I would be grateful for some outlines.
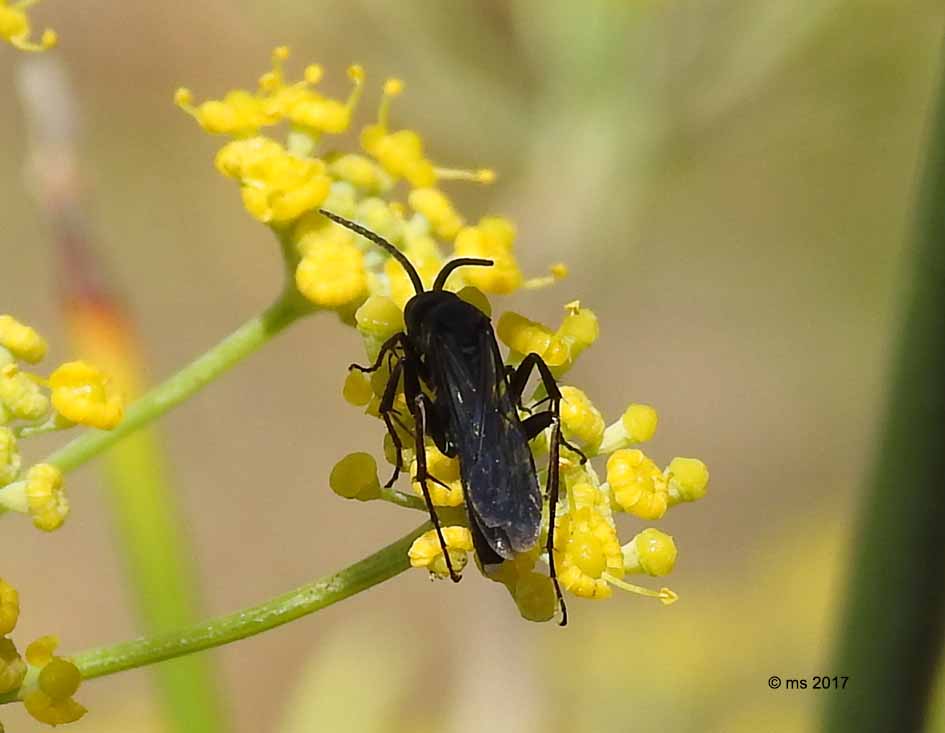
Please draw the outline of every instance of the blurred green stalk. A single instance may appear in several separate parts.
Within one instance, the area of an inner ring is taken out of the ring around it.
[[[926,718],[930,691],[942,645],[945,620],[945,74],[942,75],[932,122],[918,204],[911,274],[882,432],[877,443],[872,480],[864,501],[852,555],[847,605],[838,629],[839,643],[829,674],[850,676],[847,689],[830,692],[823,715],[823,730],[832,733],[879,733],[920,731]]]

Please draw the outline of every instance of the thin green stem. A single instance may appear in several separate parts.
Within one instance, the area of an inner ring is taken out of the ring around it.
[[[254,352],[296,320],[312,311],[295,289],[290,287],[272,305],[172,376],[139,399],[129,408],[120,424],[111,431],[88,431],[45,459],[66,473],[80,466],[130,434],[160,417],[193,395],[237,363]]]
[[[70,657],[80,670],[84,679],[91,679],[157,663],[253,636],[315,612],[392,578],[410,567],[408,550],[415,539],[431,528],[430,523],[425,523],[408,534],[364,559],[340,571],[295,589],[261,604],[174,631],[84,651]],[[18,697],[19,689],[0,696],[0,703],[14,702]]]

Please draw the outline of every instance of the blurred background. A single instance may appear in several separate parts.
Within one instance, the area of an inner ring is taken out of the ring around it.
[[[662,465],[675,455],[701,457],[713,476],[705,501],[671,510],[657,526],[675,536],[681,558],[667,584],[681,596],[672,608],[628,595],[601,604],[573,599],[569,628],[523,622],[503,588],[470,573],[462,584],[431,583],[417,570],[299,622],[210,653],[232,731],[624,731],[812,731],[822,692],[769,691],[766,678],[844,674],[829,663],[838,604],[843,602],[845,554],[880,412],[916,179],[941,51],[945,8],[931,0],[708,0],[703,2],[349,1],[70,3],[47,0],[32,13],[36,27],[53,26],[82,111],[81,162],[97,245],[137,322],[151,380],[167,376],[267,304],[280,286],[281,267],[271,234],[245,214],[234,186],[211,166],[218,145],[171,103],[175,87],[189,85],[200,99],[254,84],[276,44],[292,45],[294,70],[316,60],[327,68],[326,89],[342,94],[348,63],[364,63],[370,80],[360,120],[371,119],[380,82],[389,74],[405,78],[407,90],[394,106],[393,124],[420,130],[435,161],[498,169],[496,185],[449,187],[468,219],[499,212],[518,222],[518,252],[526,272],[539,274],[554,260],[570,263],[572,276],[554,288],[493,302],[555,324],[562,304],[578,297],[601,317],[602,337],[570,376],[613,421],[630,401],[653,404],[662,417],[650,454]],[[328,471],[345,452],[376,449],[384,432],[340,397],[346,364],[361,353],[358,335],[327,314],[300,323],[160,423],[200,583],[203,615],[222,613],[258,602],[363,557],[418,524],[418,515],[389,506],[346,503],[327,488]],[[96,465],[69,477],[72,514],[64,530],[38,538],[28,521],[6,520],[0,543],[4,577],[20,590],[23,609],[17,639],[57,632],[67,652],[127,638],[140,631]],[[49,228],[24,182],[28,133],[14,90],[19,55],[0,47],[0,203],[3,309],[38,327],[53,345],[52,361],[71,356],[57,298]],[[70,731],[166,731],[149,669],[84,684],[79,697],[92,713]],[[8,730],[40,729],[17,707],[1,711]],[[33,461],[62,440],[30,443]],[[627,538],[643,526],[625,516]]]

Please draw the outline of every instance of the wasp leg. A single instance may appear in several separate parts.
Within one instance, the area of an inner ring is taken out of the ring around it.
[[[402,332],[393,335],[382,345],[377,357],[372,365],[367,367],[353,363],[349,365],[348,370],[357,370],[363,373],[372,373],[378,370],[381,366],[385,357],[389,354],[394,353],[396,348],[403,343],[405,336]]]
[[[404,387],[408,405],[414,419],[415,429],[414,433],[417,470],[415,480],[420,484],[424,499],[441,548],[450,577],[453,582],[459,582],[462,578],[454,569],[441,527],[440,521],[431,498],[427,481],[430,477],[427,471],[424,436],[425,420],[425,412],[430,403],[420,388],[419,379],[411,359],[404,373]]]
[[[403,445],[394,425],[394,421],[400,422],[393,407],[398,385],[404,365],[404,361],[397,361],[392,370],[378,409],[378,413],[383,419],[395,450],[395,465],[393,473],[389,481],[385,484],[385,488],[392,488],[403,468]]]
[[[549,449],[548,477],[546,491],[549,503],[549,525],[546,543],[546,550],[548,554],[549,572],[562,613],[561,626],[567,625],[567,609],[557,576],[554,554],[554,536],[557,506],[560,492],[560,448],[562,444],[568,445],[561,434],[560,411],[561,393],[548,366],[538,354],[530,353],[523,360],[508,382],[512,399],[519,402],[533,370],[537,369],[547,395],[546,399],[550,404],[549,410],[529,418],[525,421],[526,431],[533,430],[537,433],[550,426],[552,431]]]

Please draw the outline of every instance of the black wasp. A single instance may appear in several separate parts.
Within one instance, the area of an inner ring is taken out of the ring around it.
[[[368,373],[377,371],[388,357],[391,373],[378,409],[396,450],[395,470],[386,487],[392,486],[403,469],[402,442],[395,428],[397,416],[394,404],[401,380],[408,410],[413,418],[417,476],[452,579],[461,580],[453,568],[427,483],[438,479],[427,472],[424,436],[429,435],[438,449],[447,457],[457,457],[475,551],[484,568],[533,549],[540,536],[542,498],[529,441],[551,426],[547,491],[549,503],[549,530],[546,545],[550,574],[562,613],[561,625],[567,624],[567,611],[556,575],[553,548],[555,513],[559,495],[559,453],[562,445],[580,454],[561,434],[560,415],[561,394],[549,368],[537,353],[528,354],[516,369],[505,365],[488,315],[443,288],[451,272],[463,266],[493,266],[491,259],[461,258],[450,261],[439,271],[431,291],[425,291],[419,274],[401,250],[377,234],[329,211],[319,210],[324,216],[384,248],[404,267],[416,292],[404,307],[405,331],[394,335],[383,344],[373,365],[350,367]],[[535,368],[544,387],[546,408],[521,420],[522,395]]]

